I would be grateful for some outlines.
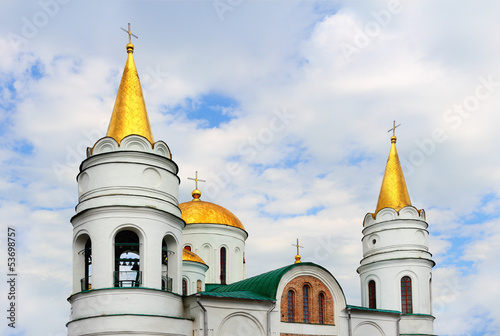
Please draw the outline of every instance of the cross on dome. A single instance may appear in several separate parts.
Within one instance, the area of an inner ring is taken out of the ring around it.
[[[299,253],[299,248],[304,248],[304,247],[299,245],[299,240],[297,237],[297,240],[296,244],[292,244],[293,247],[294,245],[297,249],[297,254],[295,258],[295,263],[300,263],[301,261],[301,257]]]
[[[198,178],[198,171],[195,171],[195,176],[194,178],[190,177],[187,178],[190,180],[196,181],[195,182],[195,189],[198,189],[198,182],[206,182],[206,180],[202,180]]]
[[[395,120],[393,122],[393,127],[387,131],[389,132],[393,131],[393,135],[395,138],[395,129],[400,126],[402,125],[400,124],[396,125]]]
[[[132,36],[136,38],[137,40],[138,38],[138,36],[137,36],[131,32],[131,26],[129,22],[128,25],[128,30],[125,29],[121,27],[122,30],[126,32],[129,36],[129,44],[131,44],[131,38]]]
[[[196,181],[195,182],[195,190],[192,191],[193,200],[198,201],[201,196],[201,192],[198,188],[198,182],[206,182],[206,180],[202,180],[198,178],[198,171],[195,171],[195,176],[194,178],[190,177],[187,178],[190,180]]]

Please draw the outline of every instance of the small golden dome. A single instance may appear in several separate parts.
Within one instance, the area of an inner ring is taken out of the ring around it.
[[[194,189],[192,193],[193,201],[199,201],[199,199],[201,196],[201,191],[198,189]]]
[[[192,193],[194,197],[192,201],[186,202],[179,204],[182,214],[182,219],[188,224],[218,224],[227,225],[245,230],[243,225],[235,215],[225,208],[213,203],[200,200],[201,192],[196,189]]]
[[[183,249],[183,255],[182,260],[185,261],[191,261],[201,263],[205,265],[207,265],[198,255],[191,251],[189,251],[185,249]]]

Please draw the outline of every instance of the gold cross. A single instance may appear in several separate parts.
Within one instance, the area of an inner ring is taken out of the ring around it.
[[[392,128],[388,130],[388,132],[393,131],[393,136],[395,136],[395,129],[400,126],[402,125],[400,124],[396,125],[395,123],[395,119],[393,122],[393,126]]]
[[[292,244],[293,247],[294,245],[297,249],[297,255],[299,255],[299,248],[303,248],[304,247],[299,245],[299,240],[297,237],[297,242],[296,244]]]
[[[198,189],[198,182],[206,182],[206,180],[204,180],[198,179],[198,171],[196,171],[195,174],[195,178],[192,178],[188,177],[189,180],[191,180],[195,181],[195,189]]]
[[[120,28],[127,33],[128,33],[129,37],[129,44],[131,44],[131,36],[133,36],[138,39],[138,36],[137,36],[131,32],[130,23],[128,23],[128,30],[127,30],[123,28]]]

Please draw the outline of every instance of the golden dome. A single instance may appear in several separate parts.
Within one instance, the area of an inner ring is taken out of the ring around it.
[[[244,226],[236,216],[228,210],[223,207],[213,203],[199,200],[201,193],[199,190],[194,190],[198,193],[193,193],[195,198],[191,201],[178,204],[182,212],[182,219],[188,224],[202,223],[213,224],[220,224],[227,225],[245,230]]]
[[[191,261],[201,263],[205,265],[207,265],[198,255],[191,251],[189,251],[185,249],[183,249],[183,255],[182,260],[185,261]]]
[[[117,95],[110,122],[107,133],[107,136],[115,139],[118,144],[127,136],[133,134],[139,135],[145,137],[153,145],[154,141],[149,121],[138,73],[134,62],[133,53],[134,45],[130,43],[126,46],[128,55],[126,63]]]
[[[411,205],[411,203],[404,177],[403,172],[396,149],[396,142],[397,138],[393,135],[391,138],[391,147],[382,183],[377,206],[374,215],[384,208],[391,208],[398,211],[407,206]]]

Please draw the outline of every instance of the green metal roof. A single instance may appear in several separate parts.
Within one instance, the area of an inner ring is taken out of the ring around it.
[[[202,296],[222,297],[233,298],[242,299],[261,300],[270,301],[274,301],[274,300],[264,296],[249,291],[245,291],[223,292],[214,292],[206,291],[201,293]]]
[[[347,305],[347,308],[356,310],[369,311],[386,313],[397,314],[401,314],[401,312],[400,311],[390,310],[376,309],[364,307],[349,305]]]
[[[261,297],[261,299],[276,300],[277,289],[283,275],[293,268],[303,266],[312,266],[324,268],[316,264],[309,262],[300,262],[302,263],[293,264],[271,271],[247,279],[228,285],[224,285],[201,293],[202,295],[219,296],[230,295],[221,293],[233,293],[233,295],[240,295],[237,293],[251,293],[256,296]]]
[[[212,291],[212,290],[221,286],[225,286],[221,284],[211,283],[206,283],[205,286],[205,291]]]

